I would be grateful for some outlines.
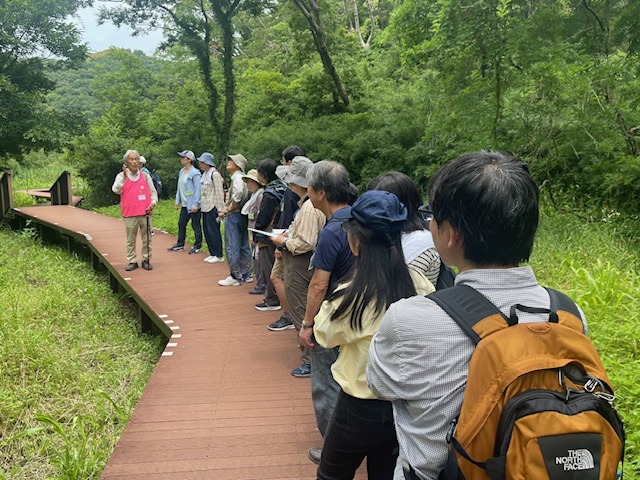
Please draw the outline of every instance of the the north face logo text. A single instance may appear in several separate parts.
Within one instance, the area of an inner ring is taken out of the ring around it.
[[[564,471],[585,470],[594,469],[594,461],[593,456],[589,450],[585,449],[567,450],[567,456],[560,456],[556,457],[556,465],[562,465],[564,470]]]

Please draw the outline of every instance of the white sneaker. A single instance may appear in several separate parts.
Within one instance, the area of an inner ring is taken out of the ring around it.
[[[210,256],[205,259],[206,262],[211,264],[224,262],[224,259],[220,257],[214,256]]]
[[[217,282],[221,286],[240,286],[241,282],[237,280],[233,277],[231,275],[224,279]]]

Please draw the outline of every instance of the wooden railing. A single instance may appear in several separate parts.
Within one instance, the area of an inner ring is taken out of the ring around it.
[[[13,192],[11,178],[11,171],[5,171],[2,176],[0,180],[0,220],[3,220],[7,213],[12,209],[14,205],[13,200]]]

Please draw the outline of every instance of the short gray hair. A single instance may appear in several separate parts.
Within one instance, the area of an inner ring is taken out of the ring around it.
[[[140,156],[140,155],[137,150],[135,150],[129,149],[131,150],[127,150],[123,157],[123,162],[127,162],[129,155],[133,153],[134,154],[138,157],[139,160]]]
[[[309,185],[314,191],[324,190],[328,202],[334,204],[346,204],[349,200],[350,184],[349,173],[343,165],[337,162],[328,160],[324,160],[314,164],[307,174]]]

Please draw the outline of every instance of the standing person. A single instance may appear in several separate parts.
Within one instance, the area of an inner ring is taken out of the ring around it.
[[[323,301],[331,295],[339,283],[350,271],[355,261],[348,242],[346,232],[341,228],[344,221],[349,218],[351,208],[348,204],[351,190],[348,171],[339,163],[325,160],[314,164],[308,173],[308,196],[314,207],[320,210],[327,219],[327,223],[320,233],[312,262],[314,272],[308,289],[305,316],[299,335],[299,340],[301,344],[311,348],[311,369],[312,399],[319,431],[324,437],[332,416],[340,388],[332,376],[331,367],[337,358],[338,353],[336,348],[327,349],[315,344],[313,337],[314,318],[319,311]],[[315,464],[320,462],[321,448],[312,448],[309,452],[309,457]]]
[[[367,386],[365,371],[370,340],[378,329],[385,312],[392,302],[418,294],[423,295],[433,292],[434,288],[424,275],[407,267],[403,260],[401,232],[407,219],[407,209],[394,194],[384,191],[368,191],[354,202],[347,222],[341,225],[348,231],[348,240],[351,250],[356,257],[355,266],[345,283],[341,284],[324,303],[315,318],[314,333],[317,342],[325,348],[339,347],[339,355],[331,370],[334,378],[341,388],[333,416],[327,431],[317,476],[318,480],[352,479],[362,460],[367,457],[368,479],[392,480],[398,452],[391,402],[377,399]]]
[[[278,296],[281,300],[281,304],[283,312],[280,318],[267,326],[270,331],[280,331],[295,328],[289,317],[289,308],[287,301],[283,279],[284,279],[283,251],[281,247],[277,247],[274,254],[275,258],[270,278]],[[298,209],[298,203],[300,199],[297,194],[287,187],[280,208],[281,213],[277,228],[283,230],[288,228],[292,221],[295,213]],[[296,156],[305,156],[304,149],[296,145],[289,145],[283,151],[281,157],[281,165],[277,167],[276,173],[283,181],[291,163]]]
[[[220,231],[220,222],[218,213],[224,209],[224,194],[223,179],[220,173],[216,170],[213,154],[205,152],[198,158],[200,171],[204,172],[201,177],[201,201],[202,223],[204,232],[204,236],[209,250],[209,255],[203,260],[208,263],[217,263],[224,262],[222,247],[222,239]]]
[[[240,286],[243,282],[252,281],[250,273],[251,263],[251,256],[248,238],[248,216],[242,214],[242,208],[249,198],[248,191],[242,177],[248,161],[242,154],[234,154],[227,157],[226,169],[231,175],[231,182],[224,212],[219,212],[219,216],[225,218],[225,250],[230,271],[230,276],[217,282],[222,286]]]
[[[264,190],[263,186],[260,182],[257,170],[251,169],[242,178],[246,184],[248,190],[251,194],[249,199],[240,212],[248,217],[248,228],[256,229],[256,220],[259,212]],[[263,295],[266,290],[266,286],[264,278],[260,274],[259,264],[258,260],[259,248],[257,244],[253,239],[253,235],[250,233],[251,258],[252,256],[253,267],[256,277],[256,286],[247,293],[254,295]]]
[[[300,197],[299,208],[296,212],[287,233],[273,239],[275,246],[282,247],[283,255],[285,293],[290,310],[290,318],[297,331],[301,330],[306,310],[308,289],[313,273],[313,269],[310,265],[312,256],[316,246],[320,232],[326,223],[326,217],[321,211],[316,209],[308,198],[307,189],[308,183],[307,174],[313,164],[307,157],[299,156],[293,159],[285,178],[290,189]],[[300,366],[293,369],[290,374],[299,377],[311,374],[311,364],[309,346],[297,344],[302,351],[301,358],[302,362]]]
[[[460,269],[454,284],[470,286],[488,299],[509,319],[512,305],[521,304],[531,308],[518,311],[519,323],[543,322],[549,319],[550,295],[538,283],[531,266],[518,266],[530,258],[538,223],[538,189],[525,163],[509,155],[490,151],[482,151],[462,156],[443,165],[433,177],[429,195],[432,217],[430,227],[436,247],[443,261]],[[459,415],[465,391],[470,360],[475,344],[448,313],[429,297],[417,296],[391,305],[371,343],[367,371],[369,386],[376,395],[393,402],[400,453],[394,479],[437,479],[446,463],[448,454],[447,434],[452,421]]]
[[[383,190],[395,194],[408,210],[408,219],[402,232],[402,243],[405,261],[409,267],[423,273],[435,287],[437,282],[441,263],[440,257],[435,247],[429,227],[429,223],[423,219],[419,209],[423,203],[422,192],[416,183],[408,176],[400,172],[389,172],[373,179],[368,186],[368,190]]]
[[[280,214],[280,205],[287,186],[276,174],[277,163],[269,158],[259,162],[256,168],[260,182],[266,185],[256,222],[256,230],[269,231],[277,224]],[[258,245],[259,249],[258,255],[260,272],[265,281],[266,286],[265,297],[263,301],[254,306],[259,311],[281,310],[280,300],[270,279],[275,257],[275,246],[270,238],[265,235],[256,233],[254,239]]]
[[[127,240],[127,258],[128,264],[124,270],[131,271],[138,268],[136,243],[138,230],[140,230],[142,241],[142,268],[146,270],[152,270],[151,261],[151,219],[152,209],[158,202],[157,194],[150,176],[139,169],[139,153],[135,150],[127,150],[123,158],[122,172],[117,175],[112,187],[112,191],[121,196],[121,209],[124,220]]]
[[[200,206],[201,196],[201,175],[199,170],[194,166],[195,156],[193,152],[188,149],[178,153],[182,167],[178,176],[178,181],[174,208],[180,211],[178,226],[178,236],[177,243],[168,249],[168,251],[183,251],[186,238],[186,227],[190,220],[195,237],[195,245],[190,249],[189,254],[196,254],[201,251],[202,241],[201,216]]]

